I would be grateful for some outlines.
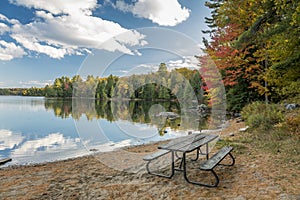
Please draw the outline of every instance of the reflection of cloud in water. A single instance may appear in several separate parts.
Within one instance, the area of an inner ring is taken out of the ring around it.
[[[0,132],[0,150],[11,149],[18,145],[24,140],[24,136],[21,135],[21,133],[13,133],[12,131],[4,129],[1,129]]]
[[[44,138],[33,140],[27,141],[12,153],[15,155],[35,155],[37,151],[38,153],[39,151],[43,152],[44,151],[49,153],[52,152],[57,152],[62,150],[63,149],[76,149],[80,140],[79,138],[65,138],[64,139],[63,134],[57,133],[53,133],[51,134],[50,134]]]
[[[45,137],[34,140],[27,141],[23,143],[20,147],[16,149],[11,152],[11,156],[14,160],[8,164],[12,165],[15,164],[36,163],[46,162],[71,158],[87,155],[89,152],[82,146],[79,138],[66,138],[60,133],[52,133]]]
[[[144,144],[152,141],[158,141],[162,140],[161,136],[157,135],[153,137],[149,138],[138,138],[134,137],[129,139],[123,139],[118,141],[114,141],[106,140],[104,144],[103,141],[100,143],[93,140],[82,140],[79,138],[68,138],[64,137],[62,133],[52,133],[42,138],[31,140],[26,141],[24,137],[19,134],[15,134],[8,130],[0,130],[0,150],[11,148],[11,153],[10,155],[13,159],[13,161],[7,165],[46,162],[71,158],[92,154],[96,149],[96,152],[107,152],[115,150],[123,147],[135,145]],[[168,139],[187,134],[182,132],[173,132],[171,131],[165,134],[164,139]]]

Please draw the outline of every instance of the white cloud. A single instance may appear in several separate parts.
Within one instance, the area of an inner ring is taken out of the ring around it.
[[[194,69],[200,69],[199,64],[199,63],[198,59],[193,56],[186,56],[181,59],[177,60],[171,60],[165,64],[167,64],[169,70],[171,70],[177,68],[188,68],[193,70]]]
[[[172,71],[173,69],[182,68],[187,68],[192,70],[196,69],[196,70],[201,68],[198,66],[199,62],[198,59],[193,56],[184,56],[186,57],[182,57],[182,59],[174,60],[170,60],[167,62],[166,63],[168,71]],[[124,76],[128,76],[134,74],[147,74],[149,73],[158,71],[159,67],[159,64],[157,63],[144,63],[146,64],[141,64],[136,66],[129,71],[125,71],[123,75]]]
[[[12,131],[4,129],[1,129],[0,132],[0,150],[11,149],[20,144],[24,139],[24,137],[19,133],[13,133]]]
[[[0,21],[6,22],[10,24],[14,24],[18,23],[18,20],[12,19],[11,20],[9,19],[5,16],[0,13]]]
[[[129,30],[122,27],[117,23],[92,16],[92,11],[98,7],[96,0],[74,0],[54,1],[42,0],[38,1],[34,0],[10,0],[10,2],[18,5],[36,9],[35,14],[35,18],[33,22],[26,24],[22,24],[16,20],[11,20],[0,14],[0,20],[5,21],[11,24],[10,27],[7,27],[3,31],[7,32],[9,28],[10,33],[10,37],[23,46],[27,50],[48,55],[53,58],[60,59],[67,55],[82,55],[90,52],[90,49],[104,49],[110,51],[118,51],[129,54],[135,54],[127,47],[138,45],[144,45],[145,43],[144,38],[145,36],[136,31]],[[0,60],[11,59],[14,57],[8,57],[0,56]],[[125,33],[126,37],[121,37],[116,39],[117,35]]]
[[[126,4],[124,1],[118,0],[114,6],[119,9],[125,12],[131,12],[136,16],[148,19],[155,23],[156,23],[162,26],[174,26],[184,21],[188,18],[190,14],[190,10],[186,8],[181,6],[177,0],[138,0],[132,5]]]
[[[26,53],[22,47],[18,46],[15,44],[11,42],[9,43],[5,41],[1,40],[0,41],[0,60],[8,61],[13,59],[14,58],[20,58],[27,54]]]
[[[154,63],[156,64],[150,63],[144,63],[146,64],[141,64],[136,66],[129,71],[128,70],[126,74],[123,74],[123,76],[129,76],[135,74],[148,74],[152,72],[156,72],[158,69],[158,64]]]
[[[5,24],[0,22],[0,35],[5,33],[9,31],[11,29]]]
[[[91,11],[95,8],[97,7],[97,0],[67,0],[59,1],[39,0],[10,0],[10,2],[17,5],[24,6],[30,8],[41,9],[46,10],[54,14],[68,14],[72,13],[76,14],[78,12],[84,13],[86,15],[91,15]]]
[[[27,87],[43,87],[47,85],[49,85],[53,83],[53,80],[37,81],[39,80],[29,80],[31,81],[22,82],[24,81],[19,82],[19,84],[26,88]]]

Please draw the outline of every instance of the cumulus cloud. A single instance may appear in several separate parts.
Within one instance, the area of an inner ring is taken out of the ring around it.
[[[83,13],[86,15],[91,15],[91,11],[97,7],[97,0],[67,0],[59,1],[39,0],[10,0],[10,2],[17,5],[24,6],[29,8],[40,9],[46,10],[54,14],[68,14],[72,13],[75,14],[79,12]]]
[[[0,14],[0,27],[4,27],[0,33],[9,32],[11,38],[21,45],[27,50],[48,55],[53,58],[60,59],[67,55],[80,55],[91,52],[89,49],[104,49],[110,51],[118,51],[129,54],[135,54],[127,47],[132,46],[145,44],[145,36],[136,31],[129,30],[122,27],[118,24],[114,22],[105,20],[98,17],[92,16],[92,11],[98,7],[96,0],[74,0],[54,1],[42,0],[38,1],[34,0],[10,0],[10,2],[18,5],[36,9],[34,21],[27,24],[22,24],[16,20],[10,19]],[[13,59],[13,55],[9,56],[2,52],[0,59],[3,60]],[[126,32],[126,38],[122,37],[118,38],[117,36]],[[1,51],[4,51],[3,46]]]
[[[193,70],[194,69],[200,69],[199,62],[197,58],[193,56],[186,56],[181,59],[177,60],[171,60],[167,63],[169,70],[171,70],[177,68],[188,68]]]
[[[18,58],[22,57],[27,54],[26,53],[22,47],[18,46],[15,44],[11,42],[9,43],[5,41],[1,40],[0,41],[0,60],[8,61],[13,59],[14,58]]]
[[[174,60],[169,60],[166,64],[168,71],[172,71],[173,69],[182,68],[187,68],[192,70],[197,69],[195,70],[200,69],[199,65],[199,61],[193,56],[184,56],[186,57],[182,57],[182,59]],[[156,64],[148,63],[146,64],[141,64],[133,68],[129,71],[128,71],[126,75],[137,74],[147,74],[152,72],[156,72],[159,68],[159,64],[155,63]]]
[[[181,6],[177,0],[138,0],[132,5],[126,4],[124,1],[118,0],[114,6],[119,9],[125,12],[131,12],[135,15],[139,17],[148,19],[155,23],[156,23],[162,26],[174,26],[184,21],[188,18],[190,14],[190,10],[186,8]]]
[[[10,30],[9,26],[8,26],[5,24],[0,22],[0,34],[3,34],[9,31]]]

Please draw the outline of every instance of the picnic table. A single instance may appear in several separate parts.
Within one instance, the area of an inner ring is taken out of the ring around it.
[[[162,145],[158,146],[158,151],[144,157],[144,160],[148,162],[146,166],[148,173],[163,177],[170,178],[174,175],[175,171],[183,172],[184,177],[187,182],[198,185],[210,187],[215,187],[219,184],[219,179],[217,175],[213,169],[229,154],[232,159],[232,163],[226,166],[230,166],[234,165],[235,160],[231,153],[233,147],[224,147],[210,158],[209,157],[209,143],[218,138],[218,135],[212,134],[199,133],[197,134],[193,134],[171,140],[169,143]],[[215,178],[215,184],[207,184],[194,181],[190,180],[187,175],[187,163],[186,154],[195,151],[196,151],[196,158],[191,160],[196,162],[199,158],[199,155],[205,155],[206,161],[201,163],[199,167],[201,171],[202,170],[207,171],[211,171]],[[166,175],[154,172],[150,170],[149,166],[151,162],[168,153],[172,154],[171,155],[171,175]],[[179,167],[175,168],[175,157],[181,161]],[[205,150],[204,152],[200,149],[205,145]],[[183,156],[178,156],[179,152]]]

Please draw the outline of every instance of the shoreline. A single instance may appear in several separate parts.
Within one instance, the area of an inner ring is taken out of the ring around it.
[[[295,174],[300,174],[300,169],[290,166],[282,166],[278,165],[277,156],[269,153],[259,151],[248,144],[244,150],[234,149],[233,154],[236,158],[236,164],[232,167],[219,166],[216,170],[220,178],[220,182],[218,188],[209,188],[193,185],[186,182],[183,177],[182,173],[178,172],[170,179],[155,176],[147,174],[145,166],[145,162],[137,166],[136,155],[140,155],[147,154],[157,149],[158,142],[149,144],[127,147],[112,153],[103,153],[104,156],[100,158],[96,156],[91,155],[59,161],[25,166],[10,166],[0,169],[0,179],[1,183],[0,192],[0,199],[118,199],[211,199],[287,199],[296,200],[300,198],[299,190],[300,186],[299,178],[295,178]],[[243,133],[237,130],[245,125],[235,123],[221,133],[221,137],[234,141]],[[197,170],[199,162],[189,162],[188,166],[189,170],[189,176],[209,181],[210,176]],[[134,159],[131,160],[121,152],[132,153]],[[130,172],[130,162],[134,162],[135,166]],[[212,150],[216,152],[218,145]],[[121,162],[123,168],[119,167]],[[235,136],[230,136],[233,132]]]
[[[152,141],[145,143],[138,144],[134,144],[127,146],[118,146],[111,150],[103,151],[102,152],[98,149],[86,149],[86,153],[84,155],[80,155],[73,157],[64,158],[45,161],[39,162],[30,162],[30,161],[22,163],[11,164],[11,161],[2,165],[0,165],[0,170],[4,168],[12,167],[15,168],[25,166],[35,166],[47,164],[55,162],[61,162],[75,159],[79,159],[88,156],[94,156],[98,154],[108,153],[110,152],[119,151],[137,148],[147,145],[156,145],[162,142],[166,142],[173,138],[167,138],[167,139],[156,141]],[[215,129],[209,130],[211,129],[204,129],[206,130],[201,130],[201,133],[221,133],[223,129]],[[185,130],[186,134],[188,134],[189,130]],[[199,133],[199,131],[195,131],[195,133]],[[6,159],[14,159],[10,157]],[[179,135],[175,137],[180,137],[180,135]]]

